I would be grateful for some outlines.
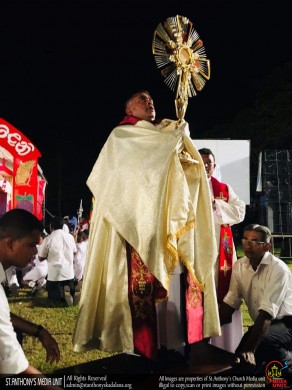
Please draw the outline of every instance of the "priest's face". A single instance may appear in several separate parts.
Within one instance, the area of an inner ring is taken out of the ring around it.
[[[151,97],[147,93],[143,92],[134,95],[129,101],[126,110],[127,115],[131,115],[142,120],[145,120],[151,122],[155,120],[156,113],[155,110],[153,101]]]
[[[213,155],[209,154],[201,154],[202,159],[204,164],[208,179],[209,178],[213,175],[216,166]]]

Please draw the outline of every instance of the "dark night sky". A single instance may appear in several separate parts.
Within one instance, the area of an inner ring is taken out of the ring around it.
[[[42,157],[39,162],[49,183],[47,190],[47,207],[51,213],[58,213],[58,189],[62,189],[61,213],[65,215],[77,211],[81,197],[88,213],[91,198],[85,182],[103,144],[112,129],[122,119],[124,101],[133,91],[146,88],[152,94],[159,117],[175,118],[174,93],[165,84],[155,63],[151,49],[153,33],[158,24],[168,17],[180,14],[188,17],[204,42],[207,55],[211,62],[211,79],[197,96],[189,100],[186,118],[190,125],[192,138],[204,138],[204,132],[214,125],[231,121],[236,113],[252,104],[255,97],[257,81],[264,77],[275,68],[291,60],[292,47],[291,40],[290,1],[279,0],[272,3],[262,0],[180,1],[143,1],[103,2],[81,0],[59,1],[28,0],[24,1],[10,0],[0,7],[0,83],[1,93],[0,116],[22,131],[40,150]]]

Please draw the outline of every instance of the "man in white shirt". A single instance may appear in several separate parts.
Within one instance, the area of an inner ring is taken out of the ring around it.
[[[29,364],[26,358],[23,350],[17,339],[14,328],[28,335],[37,337],[47,351],[47,361],[59,361],[60,353],[57,343],[47,330],[40,325],[36,325],[17,316],[10,312],[8,301],[3,288],[2,283],[5,278],[5,270],[12,266],[24,268],[30,262],[37,252],[36,246],[39,242],[43,228],[41,222],[33,215],[26,210],[18,209],[14,209],[4,214],[0,219],[0,324],[0,374],[41,374],[39,370]]]
[[[231,320],[231,316],[235,309],[238,309],[244,299],[254,324],[243,337],[236,351],[242,364],[255,365],[259,371],[263,365],[274,360],[287,363],[288,368],[283,371],[283,375],[292,373],[292,275],[287,265],[281,260],[272,255],[269,251],[270,247],[271,232],[267,227],[255,224],[251,224],[244,228],[242,243],[245,256],[237,261],[233,268],[229,290],[220,308],[220,319],[222,324],[226,323]]]
[[[81,281],[83,277],[83,273],[85,264],[86,255],[88,240],[89,232],[86,228],[85,230],[79,232],[77,236],[77,252],[74,257],[74,269],[75,283],[77,283]]]
[[[31,270],[24,274],[22,281],[22,284],[25,285],[32,287],[31,295],[36,296],[38,292],[42,289],[45,289],[47,273],[48,273],[48,265],[46,260],[40,261],[38,257],[38,255],[36,255],[33,261],[33,266]],[[42,233],[42,236],[40,242],[41,243],[46,236],[48,234]],[[38,244],[37,249],[40,248]]]
[[[45,237],[38,250],[40,261],[47,259],[48,265],[48,273],[46,285],[46,288],[48,292],[48,298],[57,301],[66,301],[68,305],[72,305],[75,293],[74,274],[73,262],[74,256],[77,250],[73,236],[63,230],[63,219],[58,217],[53,217],[50,224],[51,232],[49,236]],[[64,286],[68,286],[70,291],[69,295],[65,295]]]

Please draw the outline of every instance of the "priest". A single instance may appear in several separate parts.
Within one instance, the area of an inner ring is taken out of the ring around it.
[[[188,124],[184,120],[179,122],[165,119],[158,123],[152,98],[147,91],[138,91],[126,103],[126,117],[111,133],[99,155],[87,182],[95,200],[92,215],[80,307],[73,342],[75,351],[85,351],[93,348],[113,352],[135,353],[150,359],[156,359],[159,348],[174,349],[220,334],[214,277],[214,266],[217,255],[216,242],[209,187],[203,163],[189,136]]]

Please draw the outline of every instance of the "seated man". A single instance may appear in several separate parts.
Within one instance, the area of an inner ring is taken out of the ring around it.
[[[89,231],[86,229],[77,233],[77,241],[76,248],[77,246],[77,251],[74,256],[73,264],[74,268],[74,273],[75,283],[77,284],[82,281],[85,263],[87,246],[88,242]]]
[[[236,351],[241,364],[255,365],[258,373],[263,374],[266,364],[272,361],[287,362],[288,368],[282,371],[283,375],[292,373],[292,277],[291,272],[285,263],[274,256],[269,252],[270,246],[271,232],[267,227],[255,224],[251,224],[244,228],[242,243],[245,256],[237,261],[233,268],[229,290],[220,308],[220,315],[221,325],[230,322],[232,313],[240,307],[243,298],[247,306],[249,313],[254,323],[244,335]]]
[[[17,272],[16,267],[14,267],[12,266],[5,270],[5,280],[3,281],[3,285],[5,286],[8,297],[9,296],[15,297],[18,296],[18,291],[20,287],[19,282],[17,276]]]
[[[51,233],[49,236],[45,237],[38,249],[38,256],[40,261],[47,260],[48,266],[48,272],[46,286],[48,293],[48,298],[53,301],[65,302],[69,305],[72,305],[75,292],[74,276],[73,259],[77,249],[73,236],[69,233],[63,230],[63,218],[53,217],[50,224]],[[64,287],[69,286],[70,293],[65,295]]]
[[[36,246],[40,239],[43,227],[40,221],[33,215],[26,210],[18,209],[14,209],[4,214],[0,219],[0,310],[1,314],[0,319],[0,374],[14,375],[21,374],[41,374],[38,369],[30,365],[26,358],[23,350],[16,336],[15,330],[38,338],[46,350],[47,354],[47,362],[59,361],[60,353],[57,343],[47,330],[40,325],[34,324],[15,315],[10,313],[9,306],[4,290],[1,284],[5,277],[5,270],[12,266],[24,268],[32,259],[37,252]],[[45,386],[46,389],[53,388],[57,388],[52,386]]]
[[[25,287],[25,285],[32,287],[31,295],[34,296],[42,289],[45,289],[46,283],[46,279],[48,272],[48,267],[47,260],[40,261],[37,254],[34,259],[33,262],[33,266],[31,270],[29,271],[23,276],[22,283]],[[46,234],[42,232],[42,236],[40,242],[41,243],[46,236]],[[37,248],[38,250],[39,246],[38,244]]]

